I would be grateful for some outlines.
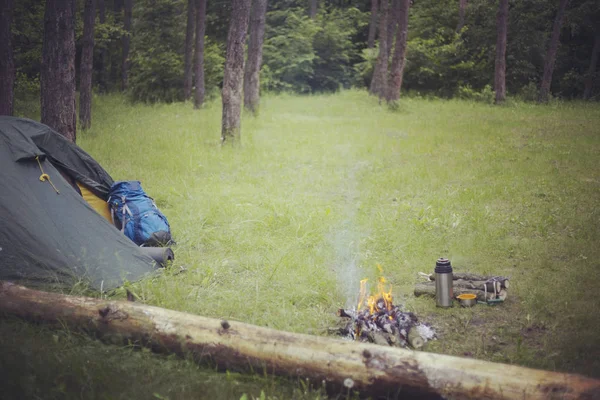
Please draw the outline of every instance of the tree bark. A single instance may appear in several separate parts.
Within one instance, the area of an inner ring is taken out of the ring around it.
[[[392,59],[391,72],[388,87],[387,102],[393,102],[399,100],[403,77],[405,62],[407,43],[408,21],[409,14],[410,0],[396,0],[400,3],[398,15],[398,27],[394,54]]]
[[[222,132],[221,137],[222,143],[229,141],[233,143],[239,140],[241,133],[241,115],[244,66],[244,47],[250,11],[250,0],[233,0],[233,7],[227,41],[226,58],[223,83],[222,96]]]
[[[387,41],[388,35],[387,36],[388,18],[388,0],[380,0],[379,40],[379,55],[374,70],[370,88],[370,94],[375,95],[381,98],[385,96],[386,92],[388,69],[388,59],[387,57],[388,53],[387,49],[388,45]]]
[[[506,97],[506,52],[507,40],[508,18],[508,0],[499,0],[499,7],[497,15],[497,40],[496,47],[495,70],[495,78],[494,82],[495,94],[495,103],[500,104],[504,102]]]
[[[204,65],[204,46],[206,7],[206,0],[196,0],[196,27],[195,50],[195,71],[194,75],[195,83],[194,108],[198,109],[203,105],[205,98],[205,88]]]
[[[594,44],[592,51],[589,67],[585,78],[584,85],[584,91],[583,98],[587,100],[591,97],[593,87],[594,77],[596,73],[598,59],[600,52],[600,30],[598,30],[595,35]]]
[[[368,48],[374,48],[377,26],[378,4],[378,0],[371,0],[371,11],[369,27],[368,40]]]
[[[562,26],[567,5],[568,5],[569,0],[560,0],[559,7],[553,26],[553,29],[549,45],[544,62],[544,71],[540,87],[538,102],[543,103],[548,101],[557,51],[560,43],[560,33]]]
[[[107,79],[106,75],[107,59],[107,50],[104,44],[100,49],[99,53],[98,70],[97,78],[98,80],[98,85],[100,92],[107,92]],[[105,0],[97,0],[98,5],[99,21],[100,24],[104,24],[106,21],[106,11]]]
[[[121,80],[121,88],[124,92],[128,87],[128,75],[130,62],[129,61],[130,42],[132,27],[132,16],[133,0],[124,0],[124,27],[125,33],[122,38],[123,53],[122,57]]]
[[[188,100],[191,96],[193,71],[192,64],[193,59],[194,35],[195,23],[194,25],[195,13],[195,0],[188,0],[187,9],[187,15],[186,34],[185,43],[184,66],[184,86],[183,90],[184,94],[184,100]]]
[[[122,60],[120,63],[117,55],[119,51],[119,41],[113,41],[111,44],[113,48],[110,55],[110,79],[111,87],[118,87],[119,83],[121,74],[120,69],[122,66]],[[122,11],[123,7],[123,0],[114,0],[113,5],[113,14],[115,26],[121,24],[123,21]],[[122,41],[120,41],[121,45],[121,55],[122,53]]]
[[[84,11],[84,24],[83,41],[80,65],[80,92],[79,115],[81,128],[85,130],[91,126],[92,86],[93,61],[94,43],[94,33],[96,0],[86,0]]]
[[[537,370],[522,367],[364,343],[280,331],[233,321],[217,320],[137,303],[70,296],[33,290],[7,282],[0,282],[0,313],[40,323],[47,323],[60,328],[68,327],[97,335],[105,341],[132,343],[149,347],[157,352],[191,355],[198,362],[214,365],[223,370],[267,371],[274,374],[306,378],[320,385],[324,382],[333,389],[349,387],[372,396],[402,393],[402,398],[417,394],[424,398],[546,399],[550,398],[573,399],[596,399],[600,390],[600,380],[577,375]]]
[[[401,18],[401,4],[402,0],[390,0],[391,5],[388,16],[387,39],[387,54],[388,60],[391,55],[394,44],[394,37],[396,32],[396,28],[398,25]]]
[[[248,55],[245,67],[244,80],[244,107],[256,115],[258,115],[260,98],[260,70],[262,62],[264,34],[265,30],[267,0],[254,0],[254,3],[251,16],[250,29],[248,45]]]
[[[309,16],[311,19],[315,19],[317,14],[318,6],[318,0],[308,0],[310,1],[309,8]]]
[[[14,93],[15,71],[13,56],[11,27],[13,18],[14,4],[14,0],[0,0],[0,115],[13,115],[14,107]]]
[[[460,31],[464,25],[467,5],[468,4],[467,0],[459,0],[459,6],[458,21],[457,25],[456,32],[460,32]]]
[[[74,143],[76,139],[75,74],[75,69],[74,0],[47,0],[44,19],[44,37],[42,53],[41,86],[41,122],[49,126]]]

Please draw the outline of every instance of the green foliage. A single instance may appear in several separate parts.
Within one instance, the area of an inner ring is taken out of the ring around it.
[[[373,74],[379,51],[378,46],[372,48],[364,48],[360,53],[360,61],[354,64],[353,68],[354,70],[354,82],[357,87],[369,87]]]
[[[353,80],[351,63],[358,55],[358,47],[352,40],[357,31],[366,25],[368,21],[365,15],[355,8],[343,9],[345,10],[335,9],[328,13],[320,14],[317,23],[319,27],[313,41],[313,47],[315,52],[314,67],[314,74],[309,81],[312,91],[335,91],[343,87],[349,88]]]
[[[180,0],[142,0],[135,3],[134,13],[135,17],[133,26],[130,77],[130,95],[133,100],[152,103],[159,102],[173,102],[183,100],[183,81],[185,29],[186,20],[185,14],[187,2]],[[208,94],[214,93],[222,80],[224,59],[223,48],[209,38],[205,38],[204,60],[205,82],[206,90]]]
[[[292,91],[298,93],[309,93],[311,89],[307,81],[312,78],[314,72],[313,63],[315,56],[313,45],[313,41],[318,29],[315,23],[307,17],[303,9],[294,9],[283,11],[272,11],[267,14],[267,23],[263,48],[263,66],[261,70],[261,84],[264,89],[272,91]]]
[[[482,89],[478,91],[473,89],[469,84],[463,86],[459,86],[457,92],[457,97],[462,99],[475,101],[489,104],[493,104],[495,99],[495,93],[492,88],[491,85],[487,85]]]
[[[131,53],[131,65],[129,82],[131,98],[136,101],[153,102],[163,101],[170,102],[182,100],[183,74],[183,59],[181,55],[183,50],[185,19],[183,1],[165,0],[143,0],[135,3]]]
[[[335,91],[351,85],[353,77],[352,62],[358,55],[357,47],[352,40],[358,29],[366,23],[365,14],[354,8],[342,10],[334,9],[330,12],[320,14],[314,21],[308,18],[304,9],[276,10],[268,13],[267,18],[266,36],[263,48],[263,65],[261,71],[261,86],[268,91],[290,91],[298,93],[307,93],[323,91]]]

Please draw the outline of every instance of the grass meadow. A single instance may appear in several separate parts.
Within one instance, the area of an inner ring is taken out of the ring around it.
[[[357,303],[360,279],[377,280],[379,263],[392,286],[395,301],[438,329],[439,340],[428,343],[424,350],[550,370],[579,373],[600,378],[600,166],[600,106],[582,103],[556,103],[544,106],[513,102],[501,107],[456,100],[402,99],[399,109],[392,112],[362,91],[348,91],[333,95],[263,97],[260,116],[244,115],[241,145],[220,147],[220,101],[214,101],[198,112],[189,104],[131,105],[123,96],[109,95],[94,98],[92,129],[78,133],[78,144],[98,160],[117,180],[139,180],[169,219],[177,243],[175,264],[156,277],[127,285],[140,302],[211,317],[241,321],[282,330],[321,335],[338,324],[337,309]],[[68,330],[53,331],[11,320],[1,320],[0,363],[6,393],[16,393],[15,398],[181,399],[194,398],[271,398],[325,398],[325,393],[301,380],[286,380],[270,376],[215,373],[211,368],[125,346],[105,345]],[[437,257],[449,257],[455,270],[512,277],[507,303],[493,307],[437,309],[434,300],[412,296],[418,271],[432,273]],[[22,109],[22,115],[38,118],[34,109]],[[125,298],[124,288],[111,295],[115,298]]]

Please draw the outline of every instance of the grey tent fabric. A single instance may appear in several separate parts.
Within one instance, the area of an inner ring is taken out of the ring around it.
[[[50,137],[57,134],[44,125],[28,120],[9,117],[0,117],[0,279],[18,282],[35,287],[68,287],[78,282],[85,282],[90,288],[108,290],[122,285],[125,280],[134,281],[152,273],[158,267],[151,258],[143,254],[139,248],[92,208],[87,203],[61,175],[53,163],[60,163],[60,167],[78,168],[78,175],[73,177],[85,184],[78,176],[85,176],[90,181],[106,175],[100,183],[104,185],[113,179],[87,153],[70,143],[66,145],[59,139]],[[48,174],[58,193],[48,181],[40,182],[40,163],[44,173]]]
[[[108,173],[86,152],[49,127],[29,119],[8,117],[0,117],[0,135],[4,136],[12,150],[14,159],[26,158],[34,152],[41,152],[49,158],[55,166],[59,167],[65,172],[84,185],[102,199],[107,200],[110,187],[114,182]]]

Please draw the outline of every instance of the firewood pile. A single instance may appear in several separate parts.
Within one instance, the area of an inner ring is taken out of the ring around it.
[[[470,293],[476,295],[478,301],[490,303],[505,301],[508,295],[509,279],[503,276],[486,276],[468,273],[453,273],[453,292],[455,297],[462,294]],[[435,274],[431,274],[419,273],[419,275],[426,279],[426,282],[416,283],[414,291],[415,296],[428,296],[435,297]]]
[[[349,339],[363,342],[367,342],[398,347],[409,347],[420,350],[427,341],[435,338],[436,333],[429,325],[419,322],[417,316],[410,312],[402,312],[399,306],[393,304],[393,298],[391,294],[391,286],[388,291],[384,291],[385,278],[380,277],[378,286],[379,292],[373,296],[366,296],[366,279],[361,282],[361,294],[357,310],[338,309],[338,316],[346,319],[345,325],[338,330],[339,334]]]

